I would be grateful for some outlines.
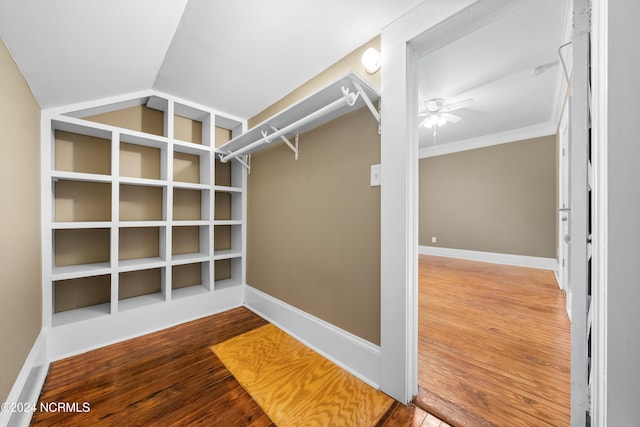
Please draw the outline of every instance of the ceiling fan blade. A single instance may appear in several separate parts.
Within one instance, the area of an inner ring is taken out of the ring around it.
[[[466,107],[472,104],[475,101],[471,98],[468,98],[468,99],[458,102],[446,105],[443,106],[440,111],[445,112],[449,112],[462,108]]]
[[[460,121],[461,119],[462,118],[458,116],[450,113],[442,113],[441,116],[446,119],[447,122],[456,123]]]

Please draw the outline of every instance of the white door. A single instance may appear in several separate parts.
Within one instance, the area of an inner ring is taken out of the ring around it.
[[[570,241],[569,233],[570,195],[570,173],[569,150],[570,128],[569,122],[571,114],[571,99],[569,99],[561,118],[558,135],[559,143],[559,177],[558,210],[557,216],[558,222],[558,277],[560,288],[564,290],[566,295],[566,311],[571,318],[570,306],[571,308],[571,294],[569,277]]]
[[[590,88],[590,56],[589,49],[590,13],[589,0],[573,0],[574,12],[573,26],[574,30],[572,47],[573,53],[572,94],[570,105],[569,161],[570,165],[569,190],[568,240],[570,246],[568,279],[571,296],[571,425],[582,427],[590,424],[590,350],[591,340],[590,309],[592,302],[589,285],[591,276],[590,265],[591,252],[590,235],[592,215],[590,213],[591,187],[589,182],[590,160],[590,116],[589,112]]]

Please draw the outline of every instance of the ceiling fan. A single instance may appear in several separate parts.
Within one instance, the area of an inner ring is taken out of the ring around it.
[[[443,98],[435,98],[425,102],[426,111],[418,115],[421,117],[426,117],[420,122],[419,127],[433,128],[434,137],[434,144],[438,126],[441,127],[447,123],[456,123],[460,121],[461,117],[451,113],[451,112],[468,106],[475,101],[471,98],[451,104],[446,104]]]

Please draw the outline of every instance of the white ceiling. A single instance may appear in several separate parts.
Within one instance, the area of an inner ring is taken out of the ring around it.
[[[61,0],[56,2],[37,0],[0,0],[0,36],[8,47],[41,107],[48,108],[153,88],[243,118],[252,117],[318,73],[381,32],[382,28],[418,4],[421,0],[335,0],[313,1],[287,0]],[[465,22],[462,29],[446,31],[459,37],[426,55],[418,61],[420,103],[439,96],[449,103],[472,97],[475,102],[467,108],[455,111],[463,120],[438,129],[437,145],[458,142],[511,130],[552,124],[563,71],[558,64],[536,77],[530,72],[537,66],[558,60],[556,51],[563,41],[567,0],[513,0],[480,2],[479,5],[510,5],[500,16]],[[421,147],[434,147],[432,130],[422,128],[419,132]]]
[[[42,108],[46,108],[106,97],[151,88],[186,5],[187,0],[67,0],[53,1],[31,0],[0,0],[0,34],[29,85],[37,101]]]
[[[567,2],[563,0],[527,0],[521,2],[486,25],[422,57],[418,63],[420,109],[424,108],[424,101],[434,98],[444,98],[446,104],[472,98],[475,102],[468,107],[452,112],[463,119],[457,123],[448,123],[437,131],[435,146],[453,143],[463,143],[483,136],[499,134],[522,128],[553,128],[559,100],[564,95],[560,88],[564,78],[557,51],[563,40]],[[421,128],[419,134],[421,148],[434,147],[433,129]],[[533,69],[546,63],[556,63],[545,72],[536,76],[532,74]]]
[[[245,119],[253,116],[379,33],[382,28],[418,4],[421,0],[244,0],[240,1],[206,0],[0,0],[0,33],[42,109],[154,88]]]

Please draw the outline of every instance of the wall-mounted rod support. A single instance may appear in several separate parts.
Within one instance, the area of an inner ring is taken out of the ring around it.
[[[269,138],[268,133],[266,130],[262,130],[261,133],[263,137],[264,142],[268,144],[270,144],[272,140]]]
[[[361,96],[367,106],[374,117],[380,126],[381,121],[381,117],[379,113],[369,98],[366,94],[359,82],[355,81],[353,81],[353,83],[358,92]]]
[[[298,136],[296,133],[296,140],[295,145],[291,143],[289,139],[285,136],[284,135],[280,135],[280,137],[285,144],[294,152],[295,156],[295,160],[298,160]],[[270,125],[270,126],[275,133],[279,130],[277,127]]]
[[[241,165],[247,169],[248,173],[250,173],[250,155],[246,156],[246,161],[238,157],[236,159]]]
[[[337,110],[347,105],[353,105],[361,92],[353,93],[346,91],[343,87],[343,96],[335,101],[318,110],[279,130],[268,136],[269,139],[277,138],[288,133],[292,133],[297,129]],[[224,163],[245,153],[253,150],[264,144],[268,138],[263,136],[264,137],[239,149],[231,153],[219,155],[221,162]]]

